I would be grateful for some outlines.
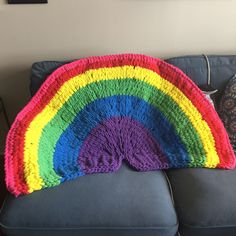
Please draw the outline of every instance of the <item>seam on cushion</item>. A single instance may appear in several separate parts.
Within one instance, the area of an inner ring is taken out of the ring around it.
[[[5,206],[6,202],[9,197],[9,194],[7,194],[4,199],[4,200],[0,209],[0,215],[1,217],[1,213],[2,213]],[[1,221],[0,223],[1,225]]]
[[[178,224],[173,225],[168,227],[152,227],[154,226],[146,227],[90,227],[92,226],[84,227],[48,227],[42,228],[44,227],[10,227],[5,225],[0,222],[0,226],[5,229],[18,230],[78,230],[79,229],[84,230],[102,230],[106,229],[108,230],[112,229],[123,230],[133,230],[137,229],[150,230],[162,229],[164,230],[172,228],[178,227]]]
[[[167,175],[165,171],[162,171],[164,175],[167,182],[171,197],[173,205],[173,206],[175,210],[177,221],[178,228],[179,230],[179,220],[176,208],[174,199],[173,190],[170,180]],[[181,236],[179,231],[178,229],[177,232],[178,236]]]
[[[202,55],[196,54],[198,55],[193,55],[189,54],[191,55],[178,56],[172,57],[165,59],[166,60],[176,59],[191,58],[203,58]],[[236,57],[236,55],[230,55],[224,54],[226,55],[220,55],[208,54],[208,57],[215,58],[220,58],[224,57],[228,58],[232,58]]]
[[[192,69],[197,70],[201,69],[206,70],[206,67],[202,66],[194,66],[190,67],[192,66],[181,67],[181,68],[177,66],[179,65],[173,64],[167,60],[166,62],[177,67],[182,70],[187,70]],[[211,68],[215,68],[224,67],[236,66],[236,61],[234,65],[234,63],[226,64],[222,64],[216,65],[218,64],[212,65],[211,64]]]
[[[170,181],[165,171],[162,171],[164,175],[167,182],[171,197],[174,208],[175,208],[175,203],[173,193],[173,189],[171,185]]]
[[[236,223],[235,225],[220,225],[204,226],[196,226],[184,223],[181,223],[180,226],[184,226],[189,228],[200,229],[208,229],[213,228],[211,229],[218,228],[232,228],[236,227]]]

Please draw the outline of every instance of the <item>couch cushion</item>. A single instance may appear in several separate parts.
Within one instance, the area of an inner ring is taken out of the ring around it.
[[[236,56],[232,55],[233,56],[223,56],[211,55],[213,56],[208,56],[210,64],[211,70],[211,79],[213,87],[220,91],[215,95],[218,99],[220,97],[228,80],[235,74],[236,68]],[[199,55],[193,56],[186,56],[171,58],[167,59],[166,62],[170,63],[184,71],[196,84],[201,85],[205,85],[207,81],[207,67],[206,60],[203,56]],[[49,75],[56,69],[61,66],[72,61],[73,60],[67,61],[45,61],[37,62],[32,65],[31,76],[30,80],[31,80],[30,89],[32,96],[36,92],[47,77]]]
[[[59,67],[67,63],[72,62],[70,61],[43,61],[39,62],[35,62],[32,66],[31,70],[30,83],[30,89],[31,95],[34,95],[42,84],[51,73]]]
[[[57,187],[34,192],[34,193],[16,198],[9,195],[2,209],[0,216],[0,223],[4,232],[8,235],[77,235],[103,235],[123,235],[134,236],[141,235],[175,235],[178,227],[177,219],[165,177],[162,171],[144,172],[138,172],[131,169],[124,163],[122,167],[117,173],[99,174],[95,174],[82,177],[76,180],[65,183]]]
[[[202,236],[220,235],[235,236],[236,232],[236,170],[202,169],[183,169],[179,170],[174,170],[168,171],[168,176],[170,180],[173,192],[177,214],[179,218],[180,230],[181,235]]]
[[[235,74],[236,70],[236,55],[226,56],[222,56],[212,55],[208,56],[210,65],[211,73],[211,85],[219,91],[215,94],[217,103],[218,103],[219,99],[221,96],[226,84],[231,77]],[[207,84],[207,63],[205,57],[200,55],[194,56],[185,56],[172,58],[165,60],[169,63],[179,68],[191,78],[197,85],[201,86]]]

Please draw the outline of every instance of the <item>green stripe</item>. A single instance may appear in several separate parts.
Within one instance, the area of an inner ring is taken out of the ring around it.
[[[202,165],[205,163],[206,157],[203,145],[197,132],[188,118],[182,110],[174,100],[166,94],[147,83],[136,79],[118,79],[104,80],[99,82],[95,82],[88,85],[75,92],[69,99],[60,109],[53,119],[46,125],[40,138],[38,154],[38,159],[40,170],[40,175],[44,181],[45,187],[54,186],[59,183],[60,177],[54,172],[53,165],[53,159],[54,149],[60,136],[73,120],[79,111],[83,109],[88,104],[97,99],[115,95],[125,95],[136,96],[155,106],[159,111],[163,113],[171,124],[172,124],[183,143],[189,155],[190,161],[189,166],[192,167]]]

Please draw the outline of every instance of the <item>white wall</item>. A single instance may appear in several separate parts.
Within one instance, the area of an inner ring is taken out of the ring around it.
[[[39,60],[79,58],[83,56],[130,52],[147,54],[162,58],[179,55],[208,53],[213,54],[236,54],[236,0],[230,0],[48,0],[50,4],[36,5],[8,5],[4,0],[0,0],[0,95],[4,98],[11,121],[29,98],[28,86],[29,70],[32,63]]]

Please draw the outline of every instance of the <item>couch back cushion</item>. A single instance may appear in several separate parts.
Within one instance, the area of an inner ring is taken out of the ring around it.
[[[211,79],[213,87],[219,90],[216,94],[216,100],[220,97],[228,81],[236,72],[236,56],[209,56],[209,59],[211,71]],[[184,72],[198,85],[203,85],[207,83],[207,74],[208,72],[207,67],[206,60],[201,54],[196,56],[185,56],[172,58],[165,60],[169,63],[179,68]],[[69,61],[40,61],[42,62],[37,62],[32,65],[30,91],[33,96],[45,80],[53,71],[64,64],[71,62]]]
[[[216,56],[208,56],[210,65],[211,73],[211,86],[219,90],[215,95],[217,103],[222,94],[227,83],[230,79],[236,72],[236,55],[232,56],[220,56],[214,55]],[[201,55],[196,56],[186,56],[167,59],[166,61],[171,64],[179,68],[187,74],[197,85],[201,86],[207,84],[207,72],[208,74],[206,59]]]

